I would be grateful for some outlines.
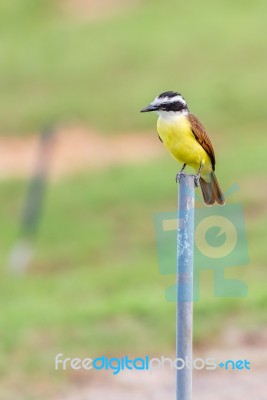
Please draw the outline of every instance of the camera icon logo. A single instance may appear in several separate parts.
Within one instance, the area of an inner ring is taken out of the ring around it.
[[[228,219],[222,216],[218,215],[217,216],[209,216],[200,221],[198,225],[195,230],[195,244],[199,252],[203,253],[204,256],[216,259],[221,258],[226,256],[232,252],[236,246],[238,238],[238,233],[233,223]],[[218,239],[223,235],[225,236],[225,240],[219,246],[215,246],[207,242],[207,237],[206,237],[209,231],[215,227],[219,227],[219,230],[216,236]]]
[[[247,242],[243,208],[241,204],[229,204],[223,207],[218,206],[198,208],[195,209],[194,256],[194,301],[200,300],[200,279],[203,271],[208,270],[213,272],[214,297],[246,297],[248,293],[248,289],[243,277],[243,268],[247,266],[249,262],[248,247]],[[154,220],[155,233],[160,274],[164,275],[168,275],[172,274],[176,277],[177,265],[177,228],[183,221],[177,219],[177,212],[156,213]],[[174,285],[166,289],[165,296],[168,301],[176,301],[176,293],[177,287]],[[228,278],[231,273],[231,268],[241,267],[238,270],[240,276],[238,279]]]

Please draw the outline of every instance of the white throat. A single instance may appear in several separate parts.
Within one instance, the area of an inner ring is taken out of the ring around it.
[[[160,119],[162,119],[169,122],[174,122],[180,119],[180,118],[189,114],[188,110],[176,111],[167,111],[160,110],[156,111]]]

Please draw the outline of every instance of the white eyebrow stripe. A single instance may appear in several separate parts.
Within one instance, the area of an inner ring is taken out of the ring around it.
[[[154,105],[158,105],[166,103],[173,103],[178,101],[186,105],[186,101],[184,100],[182,96],[176,95],[178,96],[173,97],[169,98],[171,97],[158,98],[160,97],[155,98],[155,100],[151,103]]]

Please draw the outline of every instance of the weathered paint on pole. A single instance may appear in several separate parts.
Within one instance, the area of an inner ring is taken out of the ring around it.
[[[195,176],[186,174],[182,172],[179,175],[178,206],[178,219],[177,242],[177,315],[176,338],[176,354],[177,358],[184,360],[187,364],[191,366],[192,360],[192,342],[193,320],[193,264],[194,242],[194,208]],[[177,370],[176,400],[192,400],[192,367],[188,369],[185,365],[183,369]],[[179,362],[179,367],[182,365]]]

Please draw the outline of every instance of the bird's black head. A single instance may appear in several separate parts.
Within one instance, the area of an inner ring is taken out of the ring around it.
[[[158,96],[145,108],[140,111],[143,112],[148,112],[155,111],[159,113],[162,112],[188,112],[188,109],[187,104],[185,100],[180,93],[171,91],[167,91],[167,92],[162,93]]]

